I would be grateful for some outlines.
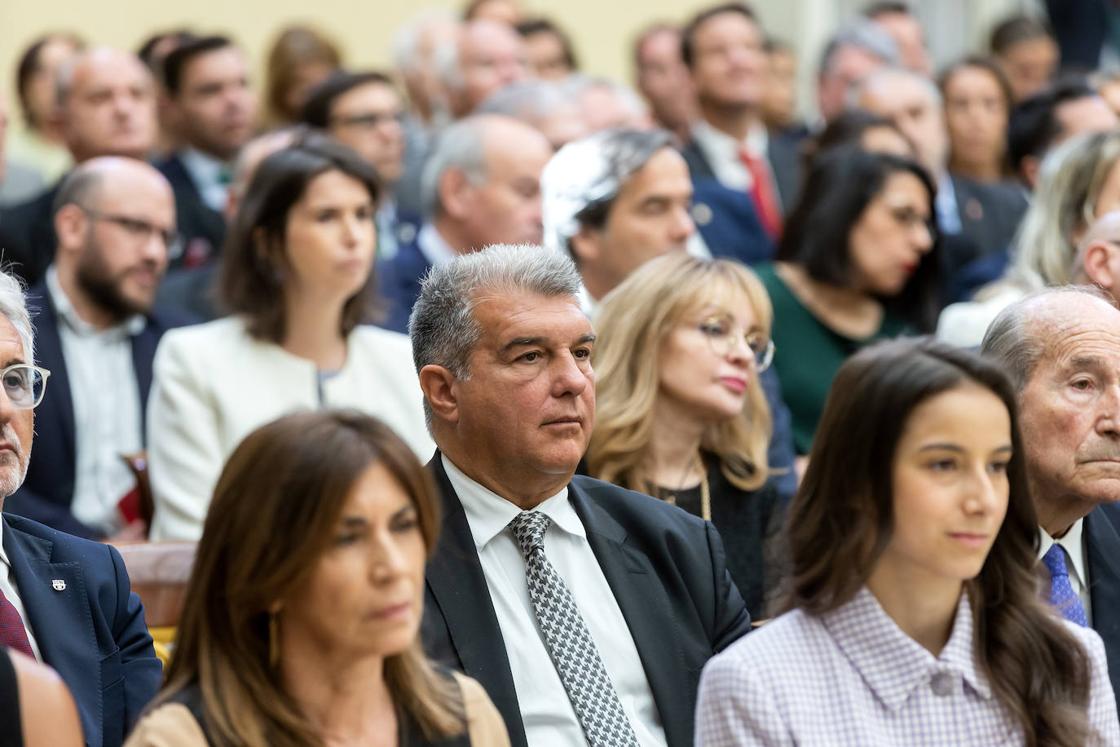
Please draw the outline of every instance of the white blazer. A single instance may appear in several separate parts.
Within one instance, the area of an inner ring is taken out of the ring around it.
[[[357,327],[348,337],[346,365],[323,383],[320,403],[318,370],[312,362],[290,354],[276,344],[255,340],[248,334],[243,318],[229,317],[205,324],[168,331],[161,340],[154,361],[154,378],[148,404],[147,445],[155,512],[150,534],[152,540],[198,540],[216,483],[227,457],[247,434],[264,424],[290,412],[328,407],[350,407],[374,415],[392,427],[424,462],[430,458],[435,448],[425,427],[421,392],[413,364],[410,342],[404,335],[368,326]]]

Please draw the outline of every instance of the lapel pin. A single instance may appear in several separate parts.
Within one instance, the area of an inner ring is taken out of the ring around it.
[[[61,579],[53,579],[52,582],[52,588],[56,591],[64,591],[66,588],[66,584],[65,580]]]

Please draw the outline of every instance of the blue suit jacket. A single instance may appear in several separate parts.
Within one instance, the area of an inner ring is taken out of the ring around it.
[[[29,290],[28,303],[34,324],[37,363],[51,371],[44,399],[35,412],[35,438],[27,474],[22,487],[5,501],[5,511],[27,517],[70,534],[90,538],[99,538],[100,532],[76,520],[70,512],[76,479],[76,434],[70,384],[58,329],[59,322],[44,282]],[[132,355],[143,416],[152,380],[152,364],[158,342],[165,331],[191,321],[157,312],[150,315],[145,329],[132,338]]]
[[[1103,503],[1086,516],[1083,531],[1085,544],[1093,627],[1103,640],[1107,655],[1109,674],[1116,697],[1120,702],[1120,505]]]
[[[406,334],[409,316],[420,292],[420,280],[432,267],[418,247],[417,233],[410,242],[400,242],[395,256],[388,260],[379,262],[377,267],[379,296],[384,307],[384,315],[380,327]]]
[[[25,622],[34,633],[44,662],[56,670],[75,698],[87,747],[119,747],[144,707],[159,689],[162,671],[145,624],[143,608],[139,598],[132,593],[123,560],[113,547],[70,536],[24,518],[3,514],[3,545],[11,564],[12,574],[28,618]]]

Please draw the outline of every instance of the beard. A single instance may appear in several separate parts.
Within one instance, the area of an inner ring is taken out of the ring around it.
[[[148,312],[154,299],[140,300],[131,298],[122,292],[121,287],[132,268],[126,268],[114,273],[106,265],[103,259],[106,250],[90,235],[83,251],[82,257],[78,264],[75,277],[77,284],[93,303],[110,315],[115,321],[120,322],[135,314]]]
[[[0,451],[0,505],[2,505],[3,499],[15,493],[23,484],[29,464],[30,443],[25,447],[14,427],[9,423],[4,424],[0,432],[0,438],[8,442],[13,447],[14,451]]]

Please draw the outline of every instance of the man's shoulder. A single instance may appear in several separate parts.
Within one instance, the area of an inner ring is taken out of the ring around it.
[[[51,562],[80,561],[84,571],[103,567],[107,564],[111,565],[111,547],[103,543],[78,537],[52,528],[26,517],[4,513],[5,530],[36,540],[51,543]]]
[[[624,488],[592,477],[575,475],[570,484],[588,498],[594,505],[603,510],[626,528],[630,529],[639,526],[656,527],[672,531],[689,532],[704,532],[705,521],[676,506],[642,493]]]

